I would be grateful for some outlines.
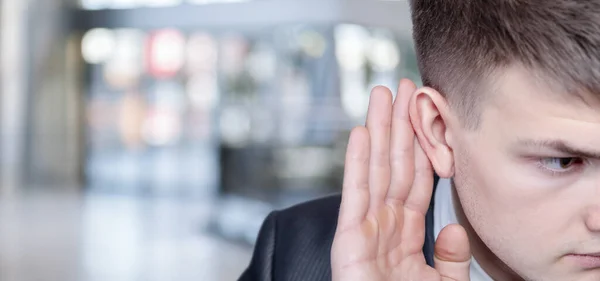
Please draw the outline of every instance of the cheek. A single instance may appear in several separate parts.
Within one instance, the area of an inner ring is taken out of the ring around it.
[[[553,262],[555,250],[547,245],[555,245],[560,240],[557,236],[561,226],[551,222],[565,219],[556,205],[557,200],[551,200],[552,196],[545,194],[538,189],[531,189],[523,188],[527,183],[520,179],[518,173],[508,159],[503,159],[502,153],[482,153],[478,154],[473,150],[455,155],[456,165],[455,181],[458,196],[466,216],[476,233],[481,239],[499,258],[516,271],[525,270],[539,270]]]
[[[456,167],[455,181],[458,187],[457,193],[472,207],[481,207],[481,211],[486,210],[493,214],[504,215],[512,213],[527,214],[536,210],[536,205],[545,203],[548,198],[553,196],[548,188],[540,188],[540,181],[530,176],[532,172],[521,165],[517,165],[499,146],[492,143],[493,142],[482,142],[469,143],[455,155]]]
[[[495,177],[488,172],[488,167],[484,167],[490,163],[481,163],[480,158],[475,155],[475,151],[465,151],[457,156],[456,173],[454,179],[456,186],[456,190],[461,204],[467,218],[477,232],[482,236],[494,236],[487,233],[498,231],[499,223],[498,219],[502,217],[503,213],[506,215],[499,206],[506,206],[506,204],[516,204],[510,198],[510,194],[506,194],[497,190],[500,183],[494,180]],[[513,208],[507,208],[504,210],[510,210]]]
[[[489,171],[484,167],[486,163],[479,163],[474,159],[463,166],[464,170],[458,171],[455,179],[457,192],[466,216],[477,231],[491,239],[504,239],[503,234],[509,234],[513,236],[524,235],[523,230],[534,227],[537,222],[541,222],[539,215],[553,210],[547,210],[541,201],[536,201],[536,194],[523,192],[515,182],[502,175],[501,171]]]

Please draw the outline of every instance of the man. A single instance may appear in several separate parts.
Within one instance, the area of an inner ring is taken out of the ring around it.
[[[271,214],[263,226],[251,265],[240,280],[549,280],[600,280],[600,1],[566,0],[541,1],[523,0],[412,0],[411,4],[416,50],[425,87],[418,89],[409,81],[401,81],[395,103],[389,90],[382,88],[373,89],[366,126],[353,129],[348,147],[342,196],[322,199]],[[434,183],[433,170],[442,178]]]

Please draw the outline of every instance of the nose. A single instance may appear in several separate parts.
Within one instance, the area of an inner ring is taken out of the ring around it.
[[[589,230],[593,232],[599,232],[600,234],[600,206],[596,206],[589,209],[588,208],[588,212],[586,220],[586,225]]]

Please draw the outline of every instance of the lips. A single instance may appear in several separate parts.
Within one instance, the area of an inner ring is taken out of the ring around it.
[[[591,253],[587,254],[570,254],[566,256],[566,257],[569,262],[574,264],[574,265],[583,269],[600,269],[600,253]]]

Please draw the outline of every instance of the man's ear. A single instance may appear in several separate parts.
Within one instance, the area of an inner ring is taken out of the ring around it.
[[[437,174],[443,178],[449,178],[453,176],[454,172],[454,161],[451,137],[452,136],[448,128],[448,123],[452,117],[446,99],[437,91],[429,87],[424,87],[416,90],[411,99],[409,107],[411,121],[420,144],[430,160]]]

